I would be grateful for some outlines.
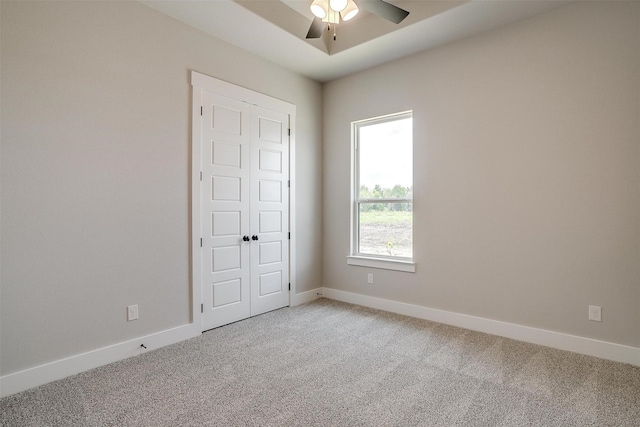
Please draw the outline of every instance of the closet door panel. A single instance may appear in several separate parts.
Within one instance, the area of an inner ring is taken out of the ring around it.
[[[245,103],[204,91],[202,95],[202,152],[201,157],[202,183],[201,199],[202,213],[202,260],[203,331],[250,317],[250,243],[242,239],[250,233],[250,146],[251,142],[250,107]]]
[[[289,118],[286,114],[254,106],[252,120],[251,167],[252,207],[251,227],[257,238],[251,248],[251,315],[256,315],[289,305],[289,242],[288,238],[289,188],[289,141],[288,136]]]

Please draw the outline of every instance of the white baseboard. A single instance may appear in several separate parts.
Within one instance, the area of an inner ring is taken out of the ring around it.
[[[141,354],[141,350],[145,352],[188,339],[200,335],[202,331],[194,324],[188,324],[106,347],[73,356],[0,377],[0,398],[7,396],[41,385],[111,363]],[[146,345],[146,349],[141,348],[141,344]]]
[[[633,347],[571,335],[473,316],[368,296],[333,289],[324,287],[320,292],[327,298],[391,312],[464,328],[531,343],[624,363],[640,366],[640,348]]]
[[[322,294],[322,288],[318,288],[297,294],[292,294],[290,304],[292,306],[300,305],[305,303],[310,302],[321,297],[318,293]]]

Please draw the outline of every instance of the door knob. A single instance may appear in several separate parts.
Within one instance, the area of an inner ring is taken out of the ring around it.
[[[246,241],[244,242],[251,240],[248,238],[250,237],[246,235],[244,236],[243,237],[243,241]]]
[[[252,240],[256,241],[258,240],[258,236],[257,235],[253,235],[252,238]]]

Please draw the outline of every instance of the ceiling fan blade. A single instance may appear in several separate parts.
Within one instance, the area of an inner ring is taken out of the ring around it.
[[[397,24],[403,21],[409,14],[409,12],[396,6],[381,0],[364,0],[358,1],[358,5],[364,9],[381,17]]]
[[[319,38],[322,36],[325,26],[325,25],[322,21],[322,19],[316,17],[313,21],[309,29],[306,39],[314,39]]]

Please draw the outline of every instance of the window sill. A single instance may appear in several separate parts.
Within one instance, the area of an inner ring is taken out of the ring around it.
[[[347,256],[347,264],[352,265],[375,268],[399,271],[415,273],[415,264],[411,261],[396,260],[361,256]]]

